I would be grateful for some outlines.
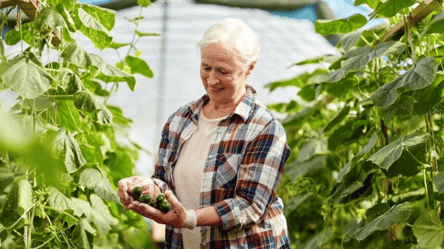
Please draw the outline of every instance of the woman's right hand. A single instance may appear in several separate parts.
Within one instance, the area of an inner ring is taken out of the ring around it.
[[[150,195],[154,200],[157,195],[161,193],[161,191],[151,178],[144,176],[131,176],[133,177],[122,178],[118,183],[118,189],[117,193],[120,198],[121,202],[123,203],[126,208],[134,201],[139,201],[133,199],[131,195],[131,191],[134,187],[139,186],[142,188],[142,195]]]

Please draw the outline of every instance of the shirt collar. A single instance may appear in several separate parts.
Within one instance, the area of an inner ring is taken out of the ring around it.
[[[250,85],[246,84],[246,94],[243,100],[239,103],[234,112],[233,115],[236,114],[240,116],[244,121],[245,122],[248,118],[253,108],[256,99],[257,93],[255,89]],[[189,110],[195,115],[199,115],[204,105],[209,99],[208,93],[204,95],[198,100],[193,103],[189,106]],[[230,117],[232,116],[231,114]]]

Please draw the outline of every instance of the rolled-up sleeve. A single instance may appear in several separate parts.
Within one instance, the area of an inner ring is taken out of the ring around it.
[[[222,220],[223,225],[222,230],[242,229],[258,223],[264,219],[270,206],[276,198],[276,191],[284,170],[284,164],[291,153],[286,142],[286,134],[284,128],[277,120],[273,120],[259,133],[249,145],[243,158],[239,169],[234,198],[227,199],[217,203],[214,205]]]

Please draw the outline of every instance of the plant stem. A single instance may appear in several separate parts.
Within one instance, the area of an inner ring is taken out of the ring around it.
[[[426,168],[424,168],[424,183],[426,192],[427,208],[428,209],[430,209],[429,204],[429,197],[427,184],[426,175]]]

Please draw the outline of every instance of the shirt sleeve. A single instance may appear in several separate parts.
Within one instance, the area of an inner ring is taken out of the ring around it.
[[[170,175],[169,175],[165,165],[167,160],[167,156],[168,146],[170,142],[170,136],[169,138],[170,132],[169,127],[171,122],[174,117],[174,114],[169,117],[169,118],[163,128],[161,135],[161,140],[159,146],[158,151],[155,155],[155,159],[154,172],[152,178],[155,183],[163,193],[169,189],[169,185],[171,182]]]
[[[278,121],[274,120],[268,124],[260,134],[249,144],[241,163],[238,175],[236,190],[236,194],[234,198],[224,200],[215,204],[214,205],[222,220],[222,230],[242,229],[260,222],[264,219],[270,206],[275,199],[278,185],[284,171],[284,164],[291,153],[286,141],[286,134],[284,129]]]

